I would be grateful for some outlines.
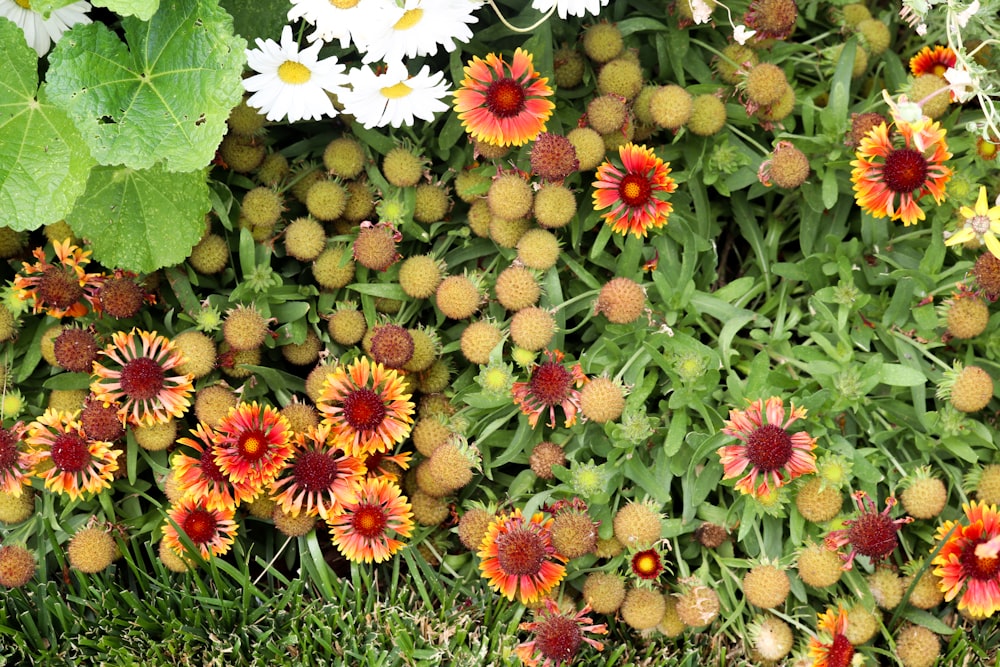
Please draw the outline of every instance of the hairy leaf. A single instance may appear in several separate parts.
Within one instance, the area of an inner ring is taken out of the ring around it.
[[[0,19],[0,42],[8,46],[0,52],[0,67],[5,74],[0,79],[0,224],[16,230],[32,229],[64,218],[79,195],[83,192],[93,160],[77,129],[63,111],[48,102],[45,87],[38,91],[37,55],[24,39],[22,32],[12,21]]]
[[[156,12],[160,4],[160,0],[91,0],[94,6],[105,7],[123,16],[135,16],[141,20],[148,21]]]
[[[148,23],[131,16],[122,20],[126,42],[101,23],[80,26],[67,33],[50,55],[49,92],[55,102],[66,107],[95,157],[103,164],[120,164],[143,170],[162,160],[169,171],[191,171],[208,165],[223,135],[229,111],[242,98],[241,76],[245,59],[246,41],[234,35],[231,17],[213,0],[172,0],[163,4]]]

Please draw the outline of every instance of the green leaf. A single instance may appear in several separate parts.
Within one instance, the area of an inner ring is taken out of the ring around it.
[[[32,0],[31,5],[32,10],[41,14],[46,18],[50,16],[52,11],[62,8],[71,4],[78,0]]]
[[[159,7],[160,0],[92,0],[93,5],[99,7],[105,7],[113,11],[122,16],[135,16],[143,21],[147,21],[155,14]],[[255,2],[250,4],[259,4]]]
[[[220,5],[230,13],[233,17],[235,32],[250,42],[257,38],[271,38],[278,41],[283,27],[287,22],[286,16],[289,8],[289,0],[257,0],[250,2],[243,0],[220,0]]]
[[[0,225],[18,230],[32,229],[64,218],[84,189],[93,160],[77,129],[63,111],[48,102],[45,87],[38,91],[38,57],[25,40],[22,31],[10,20],[0,20],[0,43],[7,45],[0,53],[0,68],[5,73],[0,80]]]
[[[246,41],[233,35],[232,18],[217,6],[217,0],[172,0],[162,5],[148,24],[130,16],[122,21],[126,43],[101,22],[78,26],[66,34],[50,55],[49,92],[54,102],[66,108],[99,162],[143,169],[163,160],[170,171],[193,171],[210,163],[225,131],[229,111],[242,97],[241,79]]]
[[[85,192],[66,220],[78,235],[90,239],[96,259],[106,266],[148,272],[183,261],[204,232],[204,217],[211,205],[204,172],[169,173],[161,165],[148,170],[100,166],[93,169]]]
[[[927,381],[926,376],[919,369],[898,364],[887,363],[882,365],[879,371],[879,375],[880,381],[884,384],[892,386],[900,386],[907,387],[924,385]]]

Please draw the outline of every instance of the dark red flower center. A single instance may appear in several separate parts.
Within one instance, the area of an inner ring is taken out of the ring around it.
[[[79,283],[75,273],[61,267],[50,267],[44,271],[38,283],[37,296],[42,302],[55,308],[64,310],[69,308],[80,300],[84,294],[83,290]]]
[[[962,552],[959,559],[962,566],[963,571],[973,578],[982,581],[995,579],[1000,571],[1000,557],[980,557],[975,554],[976,546],[987,541],[984,539],[980,539],[969,544]]]
[[[316,492],[327,490],[336,478],[338,470],[338,465],[335,459],[329,455],[313,451],[307,451],[299,454],[293,468],[293,473],[296,483],[309,492]]]
[[[266,435],[261,429],[251,429],[240,434],[237,444],[237,449],[241,457],[251,462],[255,462],[264,457],[268,450],[268,444]]]
[[[746,456],[757,469],[766,472],[771,472],[783,468],[791,458],[793,446],[790,435],[782,428],[773,424],[764,424],[756,429],[747,437],[746,446]]]
[[[853,521],[848,532],[848,539],[855,550],[859,553],[875,559],[879,559],[889,555],[896,547],[898,526],[887,514],[872,512],[862,512],[858,518]]]
[[[202,454],[199,460],[203,476],[214,482],[221,484],[225,484],[229,482],[228,478],[224,475],[215,461],[215,452],[211,449],[206,449]]]
[[[649,201],[652,190],[649,180],[643,176],[635,174],[628,174],[621,180],[618,189],[620,199],[628,206],[634,208],[642,207]]]
[[[659,555],[653,548],[636,553],[632,558],[631,565],[633,573],[640,578],[650,580],[655,579],[661,574],[664,569]]]
[[[194,543],[199,544],[205,543],[210,541],[216,536],[217,528],[217,521],[214,514],[204,509],[199,508],[192,511],[186,516],[181,524],[183,530]]]
[[[893,191],[899,193],[911,193],[924,185],[928,174],[928,162],[921,152],[913,149],[905,148],[894,150],[886,157],[883,169],[883,175],[886,185]]]
[[[18,460],[17,442],[13,435],[9,430],[0,428],[0,472],[13,469]]]
[[[836,634],[833,639],[828,651],[826,663],[828,667],[848,667],[851,663],[854,653],[854,648],[846,636],[842,634]]]
[[[123,391],[133,400],[142,401],[153,399],[164,386],[164,373],[162,367],[155,361],[148,357],[139,357],[128,362],[121,372],[120,383]]]
[[[80,420],[84,431],[89,438],[102,441],[115,441],[125,433],[118,412],[117,404],[105,406],[102,401],[88,401],[80,415]]]
[[[559,363],[548,361],[537,366],[533,372],[529,384],[530,392],[536,399],[549,406],[559,405],[569,397],[572,389],[573,379],[572,373]]]
[[[553,661],[557,664],[569,663],[576,655],[582,640],[582,633],[577,622],[572,619],[562,615],[554,615],[539,623],[535,631],[536,637],[536,647],[544,657]]]
[[[372,431],[381,425],[386,416],[387,412],[385,405],[381,397],[373,390],[366,388],[361,388],[353,391],[343,399],[343,411],[344,417],[348,424],[357,431]]]
[[[525,108],[525,92],[521,84],[509,77],[505,77],[490,84],[486,92],[486,105],[491,113],[502,118],[512,117],[520,113]]]
[[[500,567],[504,574],[516,576],[537,575],[546,556],[546,545],[538,534],[522,528],[515,528],[509,532],[503,533],[496,538],[497,556]]]
[[[90,462],[91,458],[87,442],[76,433],[65,433],[57,436],[51,448],[51,458],[56,467],[63,471],[73,473],[83,471]]]
[[[364,504],[354,511],[351,520],[351,524],[354,532],[366,539],[374,539],[384,534],[387,526],[387,517],[385,511],[381,506]]]

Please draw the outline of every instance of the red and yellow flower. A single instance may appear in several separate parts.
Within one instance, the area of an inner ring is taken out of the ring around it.
[[[532,54],[518,47],[510,63],[494,53],[487,54],[485,61],[475,56],[464,69],[465,76],[458,91],[454,93],[454,108],[467,131],[473,138],[498,146],[519,146],[536,139],[543,130],[555,107],[554,103],[544,98],[551,96],[553,91],[534,68]]]
[[[206,560],[213,555],[222,555],[228,552],[237,535],[237,525],[234,519],[235,509],[210,509],[203,503],[193,498],[188,497],[182,499],[167,511],[169,519],[163,525],[163,539],[166,545],[180,556],[186,552],[177,529],[181,530],[194,544]]]
[[[592,610],[589,604],[575,614],[561,613],[557,604],[550,598],[544,598],[543,605],[539,611],[535,621],[520,624],[519,629],[534,632],[534,638],[517,646],[514,653],[529,667],[556,667],[572,663],[584,642],[601,652],[604,647],[603,643],[590,637],[585,633],[603,635],[608,633],[606,624],[595,624],[587,614]]]
[[[184,362],[183,356],[168,339],[155,333],[133,329],[130,333],[115,332],[109,345],[100,354],[107,360],[94,362],[93,373],[96,377],[90,386],[94,399],[107,403],[119,403],[128,422],[136,426],[146,426],[168,422],[172,418],[181,418],[190,406],[189,397],[193,391],[191,374],[178,374],[175,369]]]
[[[853,646],[846,636],[848,621],[847,612],[839,606],[835,609],[829,609],[825,612],[819,614],[817,627],[818,635],[809,639],[808,656],[813,660],[812,667],[849,667],[852,663],[855,651]]]
[[[404,393],[404,384],[396,371],[362,357],[348,366],[339,366],[326,377],[317,406],[324,415],[324,422],[330,426],[332,441],[349,455],[359,457],[390,450],[395,444],[403,441],[411,432],[414,407],[409,394]]]
[[[28,426],[26,442],[31,451],[32,475],[43,480],[45,488],[56,493],[64,493],[74,500],[87,493],[99,493],[111,486],[115,471],[119,469],[118,458],[123,451],[112,449],[112,443],[88,439],[75,415],[50,408]]]
[[[84,251],[67,240],[53,242],[57,264],[50,264],[46,258],[44,249],[40,247],[35,248],[33,254],[38,261],[33,264],[22,262],[22,271],[14,279],[15,297],[22,301],[31,300],[34,313],[44,312],[55,318],[83,316],[93,306],[96,293],[101,284],[102,274],[88,274],[84,268],[90,261],[91,251]]]
[[[940,77],[950,68],[954,67],[957,62],[957,55],[952,49],[946,46],[937,45],[933,47],[925,46],[909,61],[910,72],[916,77],[926,74],[933,74]]]
[[[490,524],[479,548],[480,569],[489,584],[509,600],[513,600],[515,596],[524,604],[532,603],[548,594],[565,576],[565,558],[556,551],[552,543],[551,527],[554,519],[545,519],[542,513],[535,513],[530,520],[526,521],[518,507],[511,512],[497,516]]]
[[[251,500],[264,491],[266,486],[273,482],[285,467],[294,450],[291,427],[287,419],[271,406],[263,406],[254,402],[241,404],[231,409],[228,415],[222,419],[216,428],[215,447],[215,462],[221,471],[234,485],[234,490],[239,502]]]
[[[676,190],[676,182],[668,175],[671,171],[669,164],[657,157],[652,149],[629,142],[618,149],[622,168],[607,160],[598,167],[593,196],[595,211],[611,207],[610,211],[601,215],[614,232],[624,235],[631,233],[640,238],[647,236],[648,230],[659,228],[667,224],[669,216],[673,209],[672,204],[662,198]]]
[[[996,505],[988,505],[981,502],[972,501],[962,505],[968,524],[950,520],[946,521],[938,528],[936,538],[944,543],[932,561],[935,567],[934,574],[940,577],[940,588],[944,592],[946,602],[958,598],[958,609],[967,611],[973,618],[988,618],[1000,609],[1000,516]]]
[[[952,176],[952,170],[943,163],[953,156],[947,149],[946,132],[939,123],[924,117],[915,122],[907,122],[893,112],[894,121],[891,128],[883,123],[873,128],[861,140],[854,160],[851,180],[854,184],[856,203],[866,212],[876,218],[888,217],[892,220],[902,220],[905,226],[913,225],[927,216],[917,202],[929,193],[938,205],[946,198],[946,185]]]
[[[817,442],[806,432],[789,433],[787,429],[796,421],[805,418],[808,411],[791,403],[787,421],[783,399],[775,396],[764,401],[760,399],[753,401],[747,410],[731,410],[722,432],[741,440],[739,444],[724,446],[717,450],[724,469],[724,480],[739,477],[749,467],[750,471],[736,483],[735,488],[743,493],[759,498],[767,495],[796,477],[816,471],[814,450]]]
[[[342,450],[327,443],[330,430],[329,424],[322,424],[317,427],[310,427],[308,433],[295,435],[295,450],[286,467],[286,474],[272,483],[270,495],[287,515],[297,516],[303,511],[308,515],[318,515],[325,520],[341,513],[346,505],[357,501],[357,487],[365,475],[365,467],[358,458],[346,455]]]
[[[577,389],[589,381],[578,362],[568,369],[563,363],[564,355],[560,350],[546,351],[549,360],[534,364],[529,382],[515,382],[511,389],[513,399],[527,417],[530,425],[533,429],[537,424],[539,418],[547,409],[549,413],[549,427],[554,428],[556,424],[555,409],[559,405],[566,415],[565,427],[571,427],[576,421],[576,415],[580,408],[580,393]]]
[[[33,457],[24,440],[26,429],[26,425],[22,422],[18,422],[9,428],[0,428],[0,492],[17,497],[21,495],[24,486],[30,484],[30,471],[33,461]]]
[[[357,486],[357,501],[344,504],[343,512],[328,520],[334,545],[348,559],[354,562],[384,562],[406,545],[396,537],[410,537],[413,529],[411,506],[397,485],[381,478],[367,478]]]
[[[239,498],[256,496],[255,489],[234,484],[221,470],[215,460],[215,434],[202,422],[190,431],[194,438],[178,438],[177,443],[194,450],[194,457],[182,449],[178,449],[171,458],[172,473],[182,496],[199,501],[207,508],[211,510],[234,508],[239,504]]]

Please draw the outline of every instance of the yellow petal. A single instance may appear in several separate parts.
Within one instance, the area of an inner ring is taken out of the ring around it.
[[[978,215],[983,216],[987,215],[990,207],[987,198],[987,191],[985,186],[981,186],[975,209],[975,213]]]
[[[950,246],[960,244],[972,240],[975,236],[971,229],[964,227],[962,229],[955,233],[945,240],[945,245]]]
[[[983,239],[988,250],[996,257],[1000,260],[1000,241],[992,234],[986,234]]]

